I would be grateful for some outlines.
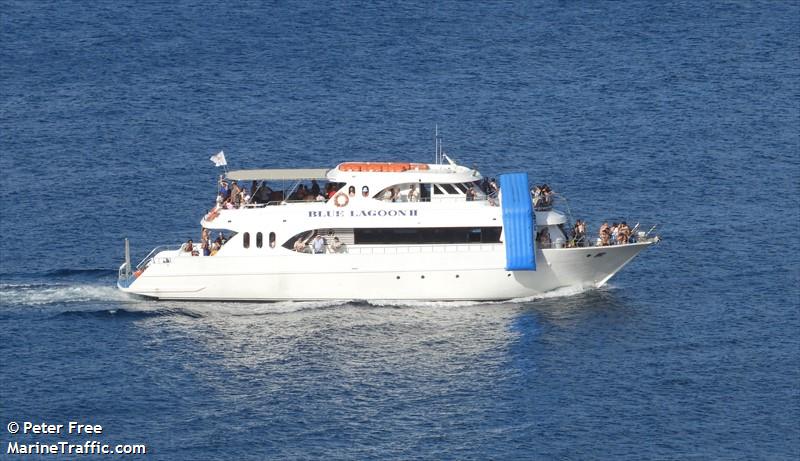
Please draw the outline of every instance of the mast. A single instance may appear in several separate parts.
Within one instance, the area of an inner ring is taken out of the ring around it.
[[[435,126],[435,164],[443,164],[444,161],[442,141],[438,131],[438,123]]]
[[[131,265],[130,254],[129,241],[126,237],[125,240],[125,274],[126,278],[131,276]]]

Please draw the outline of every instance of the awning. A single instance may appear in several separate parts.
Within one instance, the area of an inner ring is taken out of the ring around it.
[[[237,170],[231,171],[226,174],[227,178],[233,180],[289,180],[312,179],[325,179],[329,169],[257,169],[255,170]]]

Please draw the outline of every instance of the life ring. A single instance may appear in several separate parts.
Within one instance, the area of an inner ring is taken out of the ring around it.
[[[349,202],[349,198],[346,194],[342,193],[338,193],[334,198],[334,204],[338,207],[342,207],[346,206]]]

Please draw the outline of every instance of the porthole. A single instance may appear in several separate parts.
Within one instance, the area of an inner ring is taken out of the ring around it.
[[[423,275],[422,274],[421,279],[425,279],[425,276]]]
[[[270,232],[269,237],[269,244],[270,248],[274,248],[276,244],[276,236],[275,232]]]
[[[460,278],[460,275],[456,274],[455,277],[456,278]]]
[[[513,274],[509,273],[508,272],[507,277],[511,277],[511,275]]]
[[[263,234],[260,232],[259,231],[256,235],[256,247],[258,248],[262,248],[263,244]]]
[[[400,278],[399,274],[397,277],[396,275],[396,279],[399,280]]]
[[[243,235],[243,247],[245,248],[249,248],[250,246],[250,234],[247,232],[246,231]]]

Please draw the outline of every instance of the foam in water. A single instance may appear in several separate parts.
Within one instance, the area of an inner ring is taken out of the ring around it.
[[[73,303],[95,301],[103,301],[150,304],[156,302],[141,299],[122,292],[115,287],[106,285],[78,284],[0,284],[0,303],[7,305],[22,305],[35,306],[62,303]],[[355,300],[331,300],[329,301],[284,301],[265,303],[192,302],[188,301],[180,302],[181,308],[187,308],[203,314],[218,313],[237,315],[277,314],[335,307],[353,303]],[[468,307],[487,303],[480,301],[432,301],[410,300],[365,300],[366,304],[377,307],[407,307],[438,308]],[[583,287],[564,287],[542,294],[492,303],[497,304],[528,302],[545,299],[573,296],[591,290],[591,286]]]
[[[506,301],[508,303],[513,303],[528,302],[545,299],[549,299],[574,296],[588,291],[594,289],[594,285],[586,285],[580,286],[572,286],[562,287],[554,290],[539,294],[520,298],[516,298]]]
[[[52,285],[46,284],[0,284],[0,303],[8,305],[44,305],[58,303],[65,303],[95,301],[131,301],[132,297],[112,286],[83,284],[73,285],[56,284]]]

